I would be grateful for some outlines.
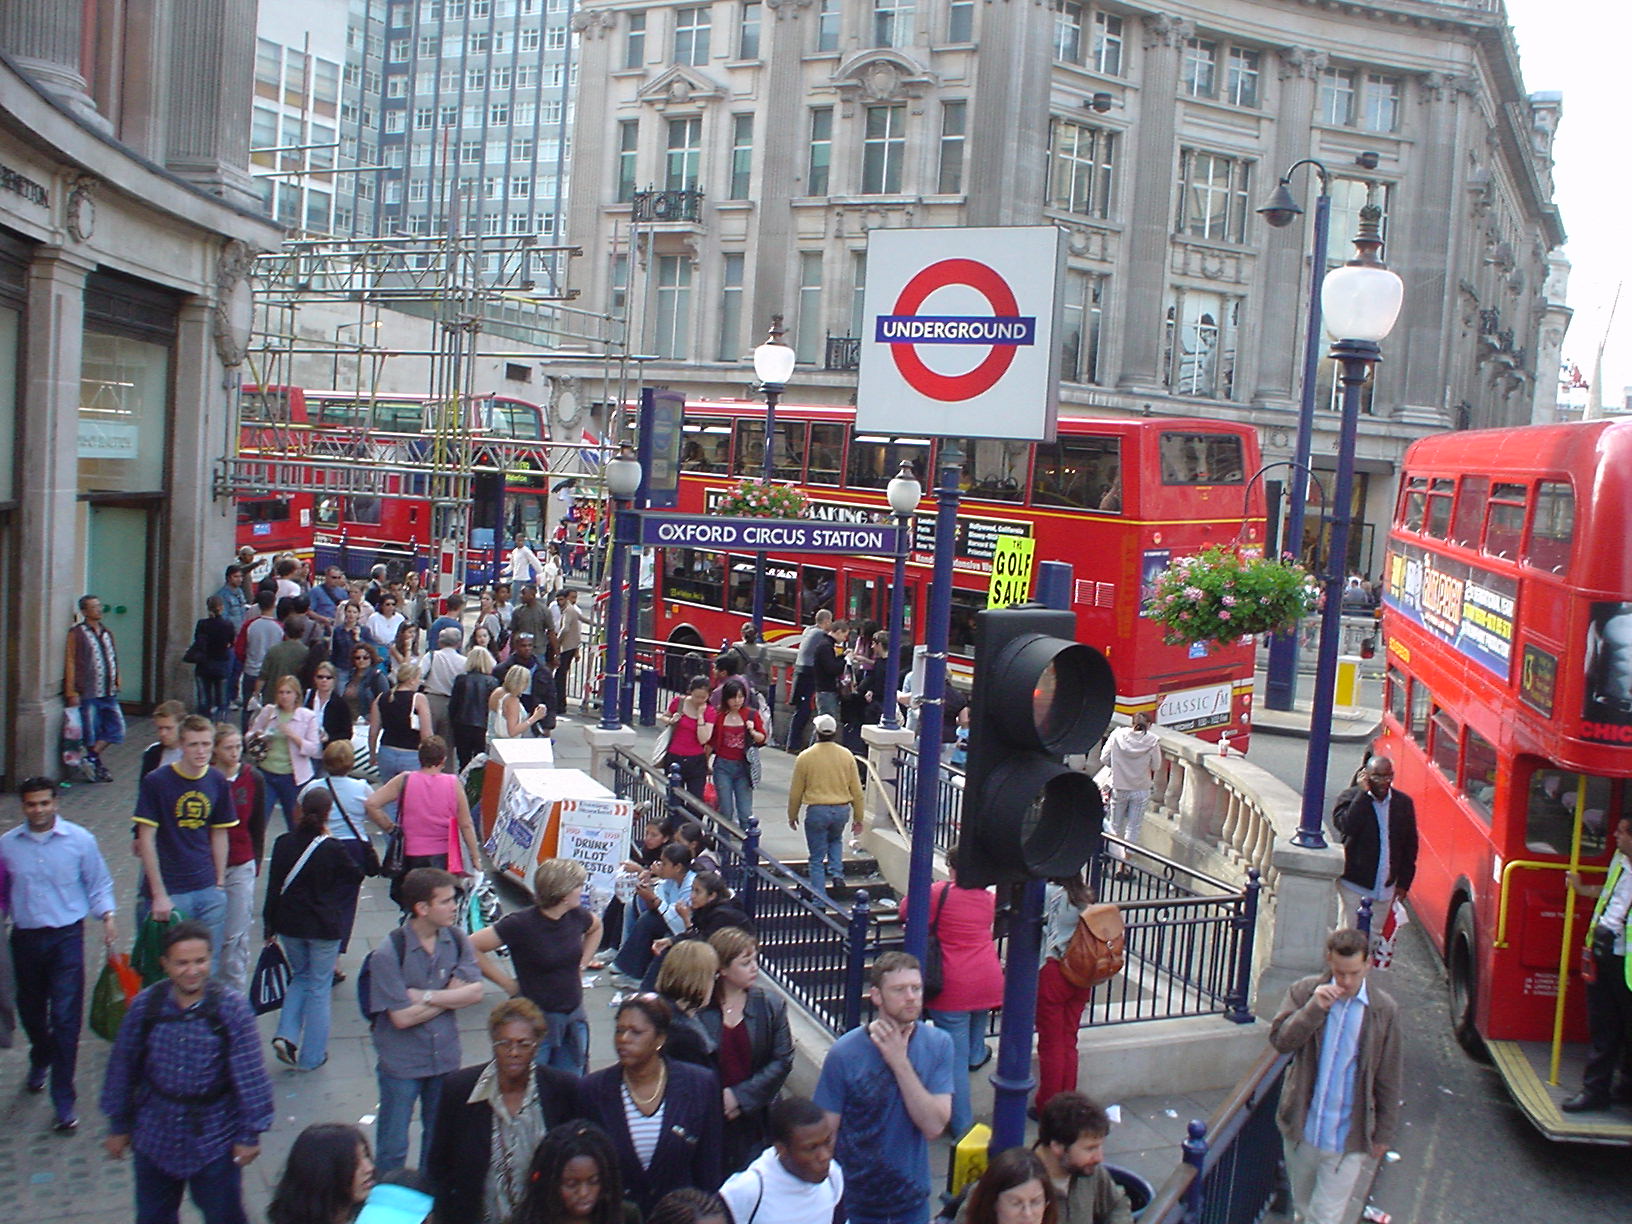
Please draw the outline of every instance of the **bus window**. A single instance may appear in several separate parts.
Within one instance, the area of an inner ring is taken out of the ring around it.
[[[495,398],[490,404],[491,430],[498,436],[527,440],[541,440],[540,412],[536,406],[520,400]]]
[[[331,527],[338,525],[340,509],[340,498],[327,496],[317,498],[316,509],[316,522],[318,526]]]
[[[242,423],[267,424],[290,424],[289,399],[286,393],[278,391],[244,391],[241,396],[240,415]]]
[[[803,456],[805,452],[805,422],[777,422],[772,461],[772,479],[800,482],[803,475]],[[763,475],[765,434],[763,421],[743,421],[737,422],[735,475],[757,477]]]
[[[536,542],[542,542],[547,536],[546,516],[547,512],[547,495],[541,492],[525,491],[507,487],[504,494],[506,503],[505,529],[511,541],[519,537]]]
[[[837,615],[835,604],[837,593],[837,576],[834,570],[807,565],[803,567],[800,576],[800,595],[798,623],[813,624],[817,612],[824,609]]]
[[[286,522],[291,518],[291,509],[289,500],[285,498],[241,501],[237,505],[237,521],[240,526],[263,523]]]
[[[1561,481],[1542,481],[1537,489],[1536,508],[1524,561],[1536,568],[1559,575],[1567,574],[1573,537],[1574,500],[1571,485]]]
[[[799,575],[796,567],[767,560],[765,571],[765,617],[773,620],[796,623],[796,603],[799,585]],[[752,613],[754,580],[758,559],[733,556],[729,559],[731,564],[731,582],[730,611],[747,616]]]
[[[1463,758],[1463,778],[1461,789],[1474,808],[1489,822],[1493,806],[1497,765],[1497,751],[1488,740],[1474,729],[1469,726]]]
[[[378,526],[381,521],[381,499],[374,496],[354,495],[345,499],[345,516],[349,524],[373,525]]]
[[[1434,538],[1443,539],[1448,536],[1451,520],[1455,481],[1451,479],[1435,479],[1430,486],[1428,500],[1426,527],[1426,533]]]
[[[1561,769],[1549,762],[1540,764],[1531,775],[1528,790],[1526,847],[1529,851],[1563,856],[1570,854],[1579,786],[1583,775]],[[1586,776],[1587,790],[1582,830],[1581,855],[1583,859],[1600,858],[1606,850],[1609,825],[1612,818],[1627,819],[1627,788],[1624,780]]]
[[[969,497],[1016,502],[1023,500],[1028,473],[1031,446],[1022,442],[972,438],[961,440],[964,455],[963,488]]]
[[[1194,433],[1163,432],[1159,446],[1162,482],[1169,485],[1207,485],[1244,483],[1245,477],[1241,438],[1235,435]]]
[[[688,422],[683,425],[684,439],[682,447],[681,466],[683,471],[711,474],[728,472],[730,464],[731,426],[723,423],[706,424],[699,422]]]
[[[1526,511],[1527,487],[1521,484],[1500,483],[1493,486],[1485,530],[1483,550],[1489,554],[1504,559],[1513,559],[1518,556]]]
[[[972,656],[975,631],[976,614],[987,606],[987,597],[984,591],[965,591],[954,589],[952,593],[948,648],[951,653]]]
[[[1444,710],[1436,709],[1431,719],[1429,738],[1429,756],[1435,765],[1449,781],[1455,784],[1458,774],[1458,756],[1460,728],[1456,720]]]
[[[843,471],[843,449],[846,426],[836,423],[814,423],[810,426],[807,483],[815,485],[837,486],[841,484]]]
[[[1407,703],[1407,677],[1398,669],[1391,666],[1387,669],[1385,681],[1387,689],[1387,708],[1400,726],[1407,734],[1411,734],[1410,714]]]
[[[367,423],[367,402],[356,399],[324,399],[317,402],[317,419],[313,422],[328,427],[362,427]]]
[[[427,405],[417,401],[408,401],[381,399],[372,402],[372,428],[376,431],[406,433],[418,433],[427,427],[427,411],[433,425],[440,412],[441,404]]]
[[[686,602],[718,607],[722,605],[724,588],[722,559],[719,555],[698,550],[669,548],[664,550],[663,599]]]
[[[1421,531],[1426,511],[1426,479],[1421,477],[1411,477],[1403,488],[1400,510],[1397,517],[1399,525],[1405,530],[1416,532]]]
[[[1120,439],[1112,437],[1079,437],[1038,444],[1032,487],[1033,504],[1062,506],[1118,512],[1122,509]]]
[[[884,489],[896,474],[903,459],[910,464],[916,478],[924,488],[928,489],[927,472],[930,445],[926,439],[894,438],[858,434],[850,442],[846,484],[853,488]]]
[[[1430,699],[1427,687],[1419,680],[1413,683],[1410,692],[1410,718],[1406,725],[1413,740],[1420,746],[1426,748]]]
[[[1450,534],[1450,542],[1477,550],[1481,526],[1484,521],[1491,483],[1487,476],[1464,476],[1461,482]]]

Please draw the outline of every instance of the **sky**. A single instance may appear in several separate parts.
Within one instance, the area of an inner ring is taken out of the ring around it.
[[[1619,281],[1628,281],[1615,316],[1604,360],[1603,399],[1606,407],[1620,403],[1632,380],[1632,261],[1626,256],[1630,234],[1625,221],[1632,198],[1632,162],[1626,155],[1628,141],[1625,117],[1626,48],[1632,41],[1632,5],[1625,0],[1506,0],[1508,15],[1515,32],[1526,89],[1531,92],[1555,91],[1563,94],[1563,116],[1554,146],[1555,196],[1569,240],[1564,250],[1572,265],[1566,303],[1575,310],[1563,348],[1565,361],[1575,361],[1589,379]]]

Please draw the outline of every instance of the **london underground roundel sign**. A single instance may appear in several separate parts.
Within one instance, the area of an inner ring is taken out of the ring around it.
[[[1063,232],[1051,226],[870,231],[856,428],[867,432],[1039,440],[1053,438],[1058,370],[1056,314],[1057,290],[1064,264]]]

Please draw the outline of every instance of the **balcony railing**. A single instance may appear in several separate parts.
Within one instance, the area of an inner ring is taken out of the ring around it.
[[[635,192],[632,203],[632,220],[637,223],[680,222],[700,223],[704,193],[701,189],[654,189]]]
[[[824,369],[831,371],[851,371],[859,368],[860,337],[829,335],[826,339]]]

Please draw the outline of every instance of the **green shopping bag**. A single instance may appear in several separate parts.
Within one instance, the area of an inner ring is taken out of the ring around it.
[[[128,1006],[142,988],[141,978],[132,967],[129,957],[121,953],[110,953],[93,989],[90,1009],[89,1024],[92,1032],[106,1040],[114,1041]]]
[[[143,985],[150,985],[165,979],[166,975],[160,962],[163,935],[168,929],[184,920],[185,916],[174,909],[168,922],[161,923],[149,916],[139,927],[130,959],[131,966],[139,976]]]

